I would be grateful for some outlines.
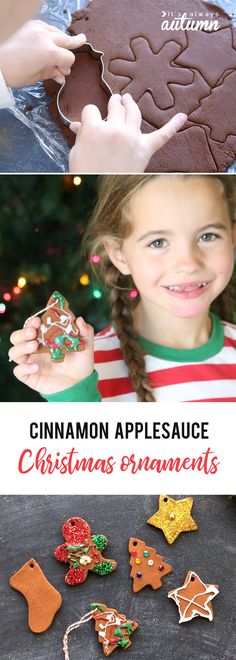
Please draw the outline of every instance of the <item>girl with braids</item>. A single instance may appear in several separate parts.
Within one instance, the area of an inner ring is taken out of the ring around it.
[[[53,364],[47,353],[37,354],[37,333],[40,323],[40,318],[32,318],[30,326],[13,333],[9,355],[17,364],[14,373],[23,382],[42,393],[48,401],[197,401],[236,401],[236,328],[233,324],[235,305],[231,280],[234,263],[234,245],[236,237],[234,183],[231,175],[118,175],[101,177],[98,200],[85,237],[84,249],[99,277],[110,290],[112,325],[93,338],[93,329],[78,317],[77,324],[87,348],[84,352],[69,354],[61,364]]]

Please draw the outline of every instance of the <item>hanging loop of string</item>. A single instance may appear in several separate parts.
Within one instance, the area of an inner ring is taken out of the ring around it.
[[[70,633],[78,628],[83,624],[92,619],[93,617],[94,612],[97,611],[97,608],[92,611],[90,611],[83,616],[79,621],[75,622],[68,627],[65,633],[63,640],[63,649],[65,656],[65,660],[70,660],[69,653],[69,642],[68,638]]]
[[[26,327],[28,322],[32,319],[37,317],[40,314],[55,306],[57,303],[57,301],[55,301],[55,302],[48,306],[40,310],[33,315],[27,318],[25,322],[23,327]]]

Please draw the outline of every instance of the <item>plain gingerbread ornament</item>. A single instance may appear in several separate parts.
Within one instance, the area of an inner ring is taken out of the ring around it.
[[[180,616],[179,623],[181,623],[189,621],[196,617],[202,617],[212,621],[213,619],[212,599],[219,593],[218,585],[204,583],[194,571],[189,571],[187,574],[182,586],[168,592],[168,597],[174,600],[178,607]]]
[[[176,500],[166,495],[160,495],[159,500],[159,509],[146,521],[151,525],[162,530],[168,543],[171,544],[176,540],[180,533],[197,530],[197,525],[191,516],[191,512],[193,504],[193,497],[188,497],[181,500]]]
[[[54,557],[59,561],[69,565],[69,570],[65,577],[65,582],[69,585],[74,585],[83,583],[86,579],[89,571],[91,571],[98,575],[104,576],[114,571],[117,565],[115,561],[111,559],[107,559],[102,556],[102,551],[106,548],[108,541],[104,535],[100,534],[92,535],[90,527],[86,521],[78,517],[74,517],[67,520],[64,524],[62,529],[62,533],[65,540],[64,544],[57,547],[54,551]]]
[[[162,556],[158,554],[154,548],[148,546],[140,539],[132,537],[129,542],[129,550],[131,557],[130,559],[131,571],[130,575],[133,580],[133,591],[137,592],[144,588],[145,586],[150,585],[154,590],[159,588],[163,585],[161,581],[163,577],[173,570],[169,564],[165,563]]]
[[[62,603],[62,598],[59,592],[49,583],[39,565],[34,559],[29,559],[15,574],[11,576],[9,581],[10,585],[24,596],[28,604],[28,624],[31,631],[35,633],[43,633],[50,627],[57,612],[60,608]]]

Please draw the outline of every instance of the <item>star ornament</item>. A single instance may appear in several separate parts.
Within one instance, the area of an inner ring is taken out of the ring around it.
[[[213,618],[212,600],[219,592],[218,585],[210,584],[205,584],[194,571],[189,571],[186,576],[183,586],[180,587],[168,592],[168,597],[174,600],[178,607],[180,616],[179,623],[187,622],[198,616],[208,619],[212,622]]]
[[[193,504],[193,498],[190,497],[177,501],[166,495],[160,495],[159,500],[159,510],[149,518],[147,522],[151,525],[162,530],[168,543],[171,544],[174,542],[181,532],[193,531],[197,529],[197,525],[191,516],[191,512]]]

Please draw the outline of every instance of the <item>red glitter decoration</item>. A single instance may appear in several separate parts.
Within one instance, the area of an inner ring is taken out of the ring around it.
[[[91,531],[89,526],[86,521],[80,518],[71,518],[63,525],[62,532],[63,536],[66,542],[70,544],[87,543],[91,535]]]
[[[71,568],[68,572],[65,578],[65,582],[69,585],[73,586],[74,585],[83,583],[86,579],[87,575],[86,571],[81,568],[75,569]]]

